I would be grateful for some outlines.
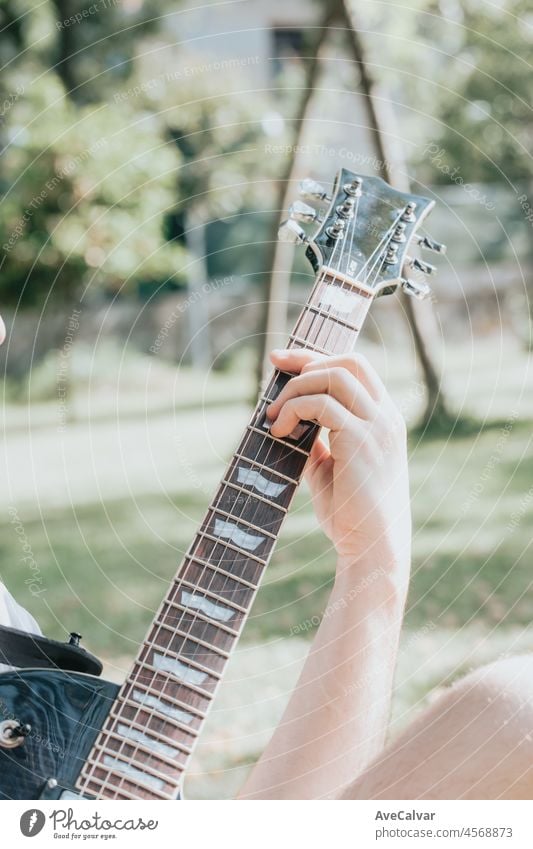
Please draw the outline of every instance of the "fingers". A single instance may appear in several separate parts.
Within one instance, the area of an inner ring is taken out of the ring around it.
[[[308,465],[308,467],[311,467],[320,465],[331,457],[330,451],[326,444],[318,437],[314,442],[311,450]]]
[[[350,421],[355,422],[355,420],[349,411],[338,401],[330,396],[323,395],[305,395],[289,399],[283,405],[276,419],[271,426],[270,431],[272,435],[281,438],[290,435],[300,421],[315,421],[321,426],[333,431],[337,431],[347,427]]]
[[[271,358],[274,365],[282,370],[298,374],[309,371],[328,369],[335,367],[344,368],[360,381],[374,400],[380,400],[386,393],[386,389],[381,379],[375,370],[364,356],[360,354],[347,354],[335,356],[329,356],[302,349],[292,349],[288,350],[276,350],[271,353]]]
[[[362,419],[371,420],[376,416],[377,405],[365,387],[345,368],[333,367],[306,371],[288,381],[276,399],[267,407],[267,414],[269,418],[276,419],[284,405],[291,399],[303,396],[316,395],[329,395],[340,403],[346,410]]]
[[[303,372],[323,370],[334,367],[344,369],[353,375],[364,387],[374,401],[379,401],[386,393],[386,388],[376,371],[367,359],[362,354],[345,354],[347,355],[331,356],[319,361],[311,362],[305,365],[302,370]]]

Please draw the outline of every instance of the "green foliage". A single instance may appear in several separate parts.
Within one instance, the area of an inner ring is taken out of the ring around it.
[[[430,108],[441,127],[434,140],[443,147],[445,164],[451,169],[458,168],[466,181],[520,183],[531,178],[531,140],[533,132],[530,68],[527,55],[533,41],[533,25],[530,0],[502,0],[498,3],[487,4],[474,0],[466,0],[460,4],[453,2],[432,2],[427,5],[430,14],[418,17],[418,32],[434,50],[434,66],[439,84],[438,97],[434,97]],[[448,171],[425,161],[430,178],[437,183],[450,182]]]
[[[116,290],[128,282],[159,282],[175,275],[180,251],[163,238],[162,217],[175,203],[175,175],[181,159],[176,147],[164,139],[164,125],[131,103],[109,103],[106,86],[102,83],[98,102],[94,85],[90,102],[80,103],[66,87],[60,65],[48,65],[59,30],[55,29],[51,3],[22,18],[20,38],[29,48],[12,60],[4,85],[6,103],[2,133],[6,146],[0,173],[1,185],[0,249],[2,254],[1,294],[3,301],[18,301],[22,293],[24,303],[40,303],[51,293],[66,302],[94,283]],[[33,41],[47,45],[39,50],[30,46]],[[41,25],[39,41],[34,27]],[[10,51],[4,37],[4,55]]]
[[[174,203],[174,175],[180,158],[173,146],[164,143],[146,119],[139,120],[125,107],[76,107],[64,97],[58,80],[49,72],[12,108],[11,123],[13,139],[4,156],[3,171],[5,190],[2,200],[3,213],[0,225],[0,239],[3,249],[3,294],[15,298],[22,282],[34,297],[51,285],[63,292],[78,289],[80,284],[95,280],[117,288],[127,281],[160,280],[172,275],[177,265],[176,248],[164,242],[162,235],[162,216]],[[129,129],[134,121],[135,133]]]
[[[168,222],[186,208],[204,219],[236,215],[252,198],[265,197],[264,182],[253,184],[264,103],[256,96],[253,101],[238,95],[239,66],[225,65],[219,73],[199,54],[176,49],[164,10],[150,2],[116,3],[106,0],[93,4],[55,0],[36,6],[22,0],[6,0],[0,8],[0,58],[5,66],[0,141],[5,150],[0,169],[0,249],[2,302],[42,305],[47,297],[65,305],[88,287],[116,291],[146,291],[146,284],[183,283],[184,251]],[[157,32],[157,45],[150,39]]]

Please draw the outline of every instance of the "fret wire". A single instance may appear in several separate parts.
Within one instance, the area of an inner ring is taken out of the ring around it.
[[[229,637],[237,637],[240,632],[235,629],[231,628],[225,624],[222,624],[210,618],[205,614],[199,611],[194,610],[194,617],[191,613],[189,608],[179,603],[173,602],[167,602],[168,605],[182,613],[186,613],[193,618],[205,623],[216,627]]]
[[[192,659],[188,656],[185,656],[178,651],[171,650],[170,648],[164,648],[148,638],[143,645],[149,650],[155,650],[172,660],[177,660],[181,663],[188,666],[192,669],[199,671],[213,678],[218,682],[222,678],[222,673],[217,672],[203,665],[197,661]],[[181,683],[182,679],[176,678],[175,680]],[[210,692],[210,697],[213,695]]]
[[[123,745],[129,746],[133,748],[137,747],[140,752],[164,763],[173,768],[182,769],[183,765],[178,761],[149,748],[146,744],[136,740],[126,738],[117,732],[111,731],[107,731],[106,738],[115,740]],[[98,742],[95,747],[106,754],[115,756],[120,751],[106,746],[102,743]],[[181,749],[181,754],[188,757],[191,753],[191,750],[185,750]],[[178,749],[179,747],[173,742],[164,744]],[[155,777],[160,778],[162,774],[156,773]],[[171,783],[175,783],[170,774]],[[154,740],[155,744],[159,741]],[[148,770],[152,767],[146,767]],[[121,753],[126,757],[125,753]],[[130,727],[135,727],[131,724]]]
[[[294,342],[302,344],[302,348],[307,349],[330,357],[332,352],[327,350],[324,348],[317,346],[313,343],[310,343],[306,340],[293,334],[289,335],[289,342]]]
[[[108,774],[107,779],[101,779],[94,775],[90,779],[91,782],[97,782],[102,786],[102,790],[108,788],[121,792],[123,788],[119,784],[126,782],[156,795],[163,800],[173,800],[175,796],[147,784],[140,778],[134,778],[105,765],[100,762],[95,766],[102,771]],[[167,776],[165,779],[161,778],[166,784],[173,786],[179,791],[181,781],[178,783]],[[109,784],[109,777],[113,777],[118,780],[119,785]],[[126,762],[117,757],[117,759],[126,766],[129,766]],[[118,753],[112,752],[114,758]],[[161,777],[153,775],[154,779]],[[151,775],[148,771],[146,775]],[[111,755],[111,752],[106,753]]]
[[[114,790],[116,789],[116,793],[119,794],[117,798],[116,794],[113,798],[116,800],[137,800],[139,799],[138,795],[134,795],[130,792],[123,788],[115,788],[113,785],[106,785]],[[100,793],[100,787],[93,789],[89,786],[92,781],[92,778],[88,786],[84,788],[84,793],[92,793],[96,794]],[[165,800],[168,798],[164,796]]]
[[[127,775],[99,759],[98,762],[90,760],[86,763],[91,764],[93,771],[87,783],[96,782],[102,785],[102,789],[109,787],[120,792],[123,788],[109,783],[111,778],[115,778],[119,783],[126,782],[131,784],[144,790],[155,794],[162,799],[170,799],[174,797],[167,792],[156,788],[139,778]],[[181,779],[181,775],[174,781],[169,775],[163,782],[179,789]],[[118,761],[126,766],[130,765],[127,762],[121,759],[116,751],[109,751],[105,753],[111,755]],[[106,778],[99,778],[94,772],[95,768],[106,774]],[[100,751],[95,743],[94,752],[100,759]],[[147,769],[147,777],[159,778],[159,776],[152,775]]]
[[[351,288],[347,290],[341,277],[325,277],[314,289],[298,320],[290,339],[305,346],[309,346],[311,333],[315,332],[315,340],[311,341],[312,349],[331,356],[332,351],[323,346],[319,347],[317,341],[324,328],[324,322],[318,324],[318,329],[315,328],[315,315],[320,318],[320,312],[326,321],[330,319],[344,326],[353,333],[358,334],[360,329],[342,320],[336,321],[337,317],[324,311],[316,312],[319,308],[314,305],[314,300],[318,295],[321,287],[341,282],[341,286],[337,287],[341,290],[348,291],[358,297],[359,301],[358,306],[362,311],[360,325],[365,317],[372,299],[366,293],[362,293]],[[311,310],[315,311],[305,339],[297,335],[300,325],[304,323],[306,316]],[[334,342],[342,342],[342,336]],[[337,343],[332,348],[337,349]],[[327,338],[330,339],[331,331]],[[342,345],[344,351],[346,346]]]
[[[123,698],[119,707],[125,706],[149,714],[151,718],[154,718],[161,722],[170,725],[178,731],[183,732],[197,739],[198,735],[198,731],[190,726],[187,726],[168,716],[160,713],[155,709],[137,702],[132,699],[127,698]],[[146,728],[150,729],[149,719],[146,726],[140,725],[133,720],[127,718],[120,714],[120,709],[112,709],[109,714],[109,717],[117,721],[128,722],[132,727],[136,727],[140,729]],[[193,749],[186,749],[185,744],[177,743],[173,738],[163,735],[158,732],[158,736],[162,741],[181,746],[187,753],[191,753]],[[202,719],[205,717],[197,717]]]
[[[336,353],[343,353],[347,351],[345,340],[342,335],[334,338],[334,344],[327,348],[331,334],[329,333],[324,344],[319,345],[318,341],[325,328],[324,322],[318,324],[314,340],[310,341],[309,337],[314,326],[313,321],[306,337],[299,335],[295,332],[289,337],[291,342],[325,355],[330,356]],[[359,331],[351,330],[345,326],[343,329],[349,333],[351,338],[357,338]],[[364,321],[364,315],[360,318]]]
[[[251,582],[224,569],[219,566],[209,562],[202,558],[195,556],[186,556],[185,562],[189,561],[210,569],[241,584],[247,588],[255,589],[257,588],[257,584]],[[174,582],[175,583],[179,582],[178,581],[177,577]]]
[[[157,627],[166,629],[178,636],[183,637],[197,644],[202,648],[207,648],[213,653],[226,660],[230,657],[229,653],[212,645],[211,643],[200,639],[189,633],[183,631],[175,626],[171,625],[160,620],[157,620],[153,622]],[[216,623],[213,621],[213,624],[216,628]],[[164,649],[160,645],[159,648]],[[205,670],[209,672],[211,670]]]
[[[340,326],[357,333],[359,332],[360,328],[355,326],[341,318],[325,311],[320,308],[310,304],[306,309],[311,312],[315,313],[317,315],[323,317],[327,321],[333,321]]]
[[[286,515],[288,511],[280,505],[276,504],[267,498],[259,494],[253,493],[248,490],[244,487],[223,478],[222,483],[224,487],[230,487],[236,490],[277,510]]]
[[[193,583],[184,577],[181,581],[175,581],[174,584],[178,591],[183,587],[193,590],[195,595],[200,595],[208,600],[213,599],[218,605],[223,606],[231,610],[236,614],[247,613],[249,608],[241,605],[234,601],[220,596],[212,591]],[[218,629],[222,626],[221,631],[228,630],[228,636],[233,636],[236,630],[215,618],[194,607],[190,607],[186,602],[180,601],[171,601],[169,600],[164,602],[172,607],[175,607],[186,612],[193,621],[198,613],[202,619],[206,619],[207,623]],[[255,591],[255,588],[246,588]],[[191,635],[192,640],[196,638]]]
[[[197,537],[205,538],[218,544],[222,544],[224,548],[235,551],[249,559],[251,559],[259,563],[263,566],[266,566],[266,561],[263,559],[246,550],[240,548],[233,543],[215,536],[206,531],[201,530],[197,532]],[[187,554],[186,557],[192,556],[191,554]]]
[[[295,479],[269,467],[245,455],[238,451],[234,455],[235,458],[251,464],[284,480],[296,486],[299,484],[299,480]]]
[[[193,714],[195,718],[203,722],[208,714],[199,708],[174,697],[163,691],[158,690],[141,680],[132,682],[129,676],[125,681],[132,689],[140,689],[144,692],[157,698],[166,699],[172,706]],[[140,703],[137,709],[142,710],[146,709]],[[176,722],[176,720],[167,720],[165,715],[164,721]],[[193,731],[197,736],[197,730]]]
[[[212,591],[203,589],[183,578],[179,583],[184,585],[185,587],[193,589],[197,592],[202,593],[220,603],[234,609],[237,613],[246,613],[249,607],[240,605],[236,602],[229,602],[222,598]]]
[[[274,534],[255,524],[245,519],[240,515],[234,514],[222,509],[218,506],[216,501],[214,501],[211,508],[214,512],[241,524],[251,529],[256,531],[260,534],[264,534],[275,541],[277,540],[278,534]],[[250,495],[253,499],[256,496]]]
[[[273,436],[269,431],[263,431],[262,429],[250,424],[247,426],[247,430],[251,431],[275,442],[282,444],[288,448],[294,450],[299,453],[307,457],[309,456],[309,452],[290,442],[282,438],[278,438]]]
[[[141,667],[149,672],[159,676],[164,679],[166,684],[170,682],[176,686],[183,687],[187,690],[189,690],[195,694],[207,699],[211,701],[213,694],[187,681],[177,678],[165,670],[158,669],[147,661],[137,659],[135,665]],[[148,648],[152,651],[153,647],[144,642],[143,649]],[[136,683],[129,677],[127,678],[128,683]]]
[[[199,647],[207,649],[218,656],[227,659],[231,653],[204,638],[196,637],[193,629],[195,625],[208,626],[212,629],[216,629],[217,633],[213,638],[218,639],[220,634],[225,640],[233,643],[239,633],[234,629],[228,631],[219,627],[218,621],[205,615],[197,616],[195,610],[192,614],[188,608],[183,605],[169,604],[169,610],[164,614],[172,613],[174,622],[170,622],[160,618],[154,621],[154,625],[171,631],[177,636],[183,637],[187,640],[197,643]],[[177,615],[172,612],[177,609]],[[206,632],[205,626],[202,633]]]
[[[311,330],[314,329],[314,319],[312,319],[310,327],[305,336],[299,335],[296,332],[291,335],[290,339],[314,351],[330,356],[336,353],[342,353],[346,351],[347,347],[343,335],[333,338],[333,344],[329,343],[331,335],[331,327],[323,344],[319,346],[318,341],[323,333],[327,328],[326,319],[318,323],[314,339],[310,341]],[[335,323],[343,329],[344,333],[350,334],[350,338],[357,337],[359,330],[341,320]],[[305,311],[302,315],[302,325],[305,318]],[[334,316],[330,314],[329,318],[334,321]],[[364,322],[364,314],[360,319]],[[299,332],[301,328],[297,328]]]
[[[338,288],[343,288],[359,296],[363,299],[371,301],[375,296],[375,292],[362,281],[354,283],[352,279],[338,270],[330,267],[323,267],[324,277],[323,282],[334,281],[343,284]]]

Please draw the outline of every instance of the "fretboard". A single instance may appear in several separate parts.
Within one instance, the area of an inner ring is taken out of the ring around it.
[[[242,629],[294,495],[319,428],[313,423],[302,423],[293,438],[277,439],[270,434],[265,413],[267,404],[275,398],[292,375],[275,371],[261,397],[196,535],[166,595],[78,779],[77,786],[83,795],[109,799],[174,799],[179,793],[182,777],[231,652]],[[372,293],[363,285],[359,288],[332,274],[319,274],[312,293],[289,339],[289,348],[304,348],[330,355],[351,351],[372,300]]]

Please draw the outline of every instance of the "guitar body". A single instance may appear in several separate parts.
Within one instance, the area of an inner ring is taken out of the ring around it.
[[[0,799],[50,799],[76,795],[75,782],[86,760],[97,735],[112,706],[119,689],[117,685],[94,676],[81,673],[47,669],[27,669],[7,672],[0,675],[0,723],[15,719],[31,725],[31,730],[20,745],[14,748],[0,747],[0,773],[4,778],[0,786]]]

